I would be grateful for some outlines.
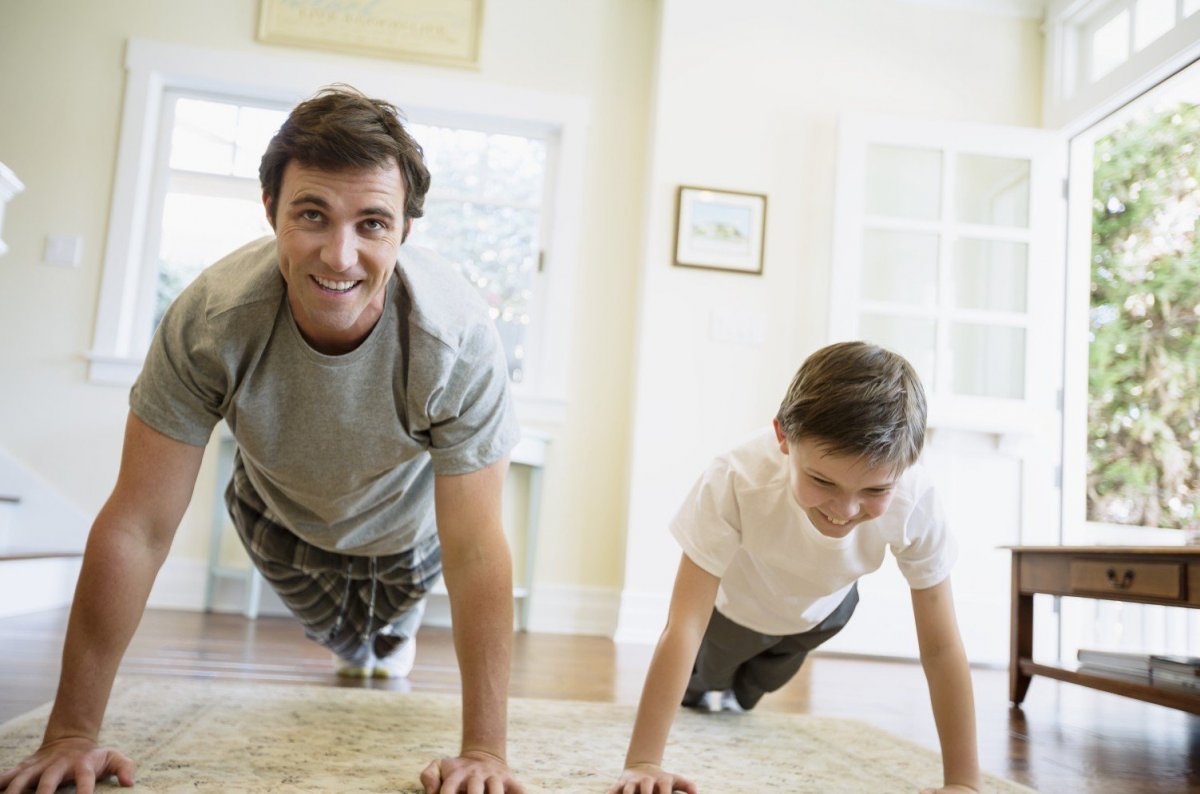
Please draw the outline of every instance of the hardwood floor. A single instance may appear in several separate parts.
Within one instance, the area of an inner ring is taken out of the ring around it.
[[[1008,707],[1006,671],[974,670],[982,765],[987,769],[1045,792],[1096,793],[1200,792],[1200,717],[1048,679],[1035,679],[1022,710]],[[334,677],[329,654],[306,639],[292,620],[271,617],[248,621],[238,616],[148,610],[121,667],[124,674],[196,677],[328,685],[407,686],[420,691],[457,692],[459,681],[450,633],[447,629],[425,628],[419,636],[416,666],[408,682],[348,684]],[[817,656],[782,690],[763,699],[759,709],[856,718],[937,749],[921,667],[908,663]],[[636,703],[651,649],[643,646],[618,646],[604,638],[518,633],[515,643],[511,692],[514,696]],[[0,620],[0,722],[53,698],[67,612],[59,610]],[[611,759],[615,775],[622,759]]]

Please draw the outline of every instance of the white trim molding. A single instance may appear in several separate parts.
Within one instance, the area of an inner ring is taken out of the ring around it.
[[[621,594],[619,617],[614,639],[619,644],[632,644],[653,645],[657,642],[665,626],[670,603],[670,595],[666,593],[635,591],[627,589]]]
[[[7,203],[15,196],[24,190],[24,185],[8,167],[0,162],[0,234],[2,234],[5,208]],[[7,245],[0,238],[0,256],[7,252]]]
[[[34,559],[0,560],[0,618],[66,607],[71,603],[81,565],[80,558],[44,558]]]

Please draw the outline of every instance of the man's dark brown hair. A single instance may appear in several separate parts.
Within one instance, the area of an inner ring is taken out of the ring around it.
[[[422,217],[424,200],[430,185],[430,176],[423,158],[423,150],[405,129],[401,112],[394,105],[382,100],[369,98],[350,86],[340,84],[327,87],[295,107],[273,138],[262,158],[259,171],[261,187],[268,198],[272,222],[276,217],[278,195],[286,165],[293,160],[304,166],[331,171],[351,170],[398,165],[405,185],[405,220]]]

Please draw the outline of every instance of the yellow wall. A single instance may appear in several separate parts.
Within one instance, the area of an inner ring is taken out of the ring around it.
[[[85,353],[91,346],[115,167],[124,83],[124,45],[130,37],[223,50],[300,54],[332,63],[363,64],[357,57],[280,48],[254,42],[258,3],[247,0],[118,0],[0,0],[0,158],[27,186],[8,207],[3,237],[11,248],[0,263],[0,444],[90,514],[99,509],[116,477],[128,389],[87,384]],[[633,344],[633,294],[641,236],[642,201],[657,9],[651,0],[487,0],[480,71],[388,63],[403,74],[496,83],[581,96],[590,101],[592,121],[587,143],[582,232],[576,273],[567,423],[556,431],[552,467],[547,475],[538,569],[538,583],[615,589],[620,584]],[[210,453],[171,558],[198,561],[205,558],[214,475]],[[75,270],[40,264],[47,234],[79,234],[83,239],[82,265]],[[392,100],[404,106],[402,79]]]

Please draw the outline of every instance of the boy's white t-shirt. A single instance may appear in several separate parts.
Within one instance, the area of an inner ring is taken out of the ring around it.
[[[892,502],[884,515],[857,526],[845,538],[830,538],[820,534],[791,494],[787,456],[781,452],[772,428],[715,459],[697,481],[670,525],[670,530],[692,562],[721,580],[715,607],[729,620],[764,634],[780,636],[810,631],[837,608],[858,578],[879,568],[889,547],[911,589],[924,589],[938,584],[948,576],[957,551],[929,475],[919,463],[906,470],[897,483]]]

